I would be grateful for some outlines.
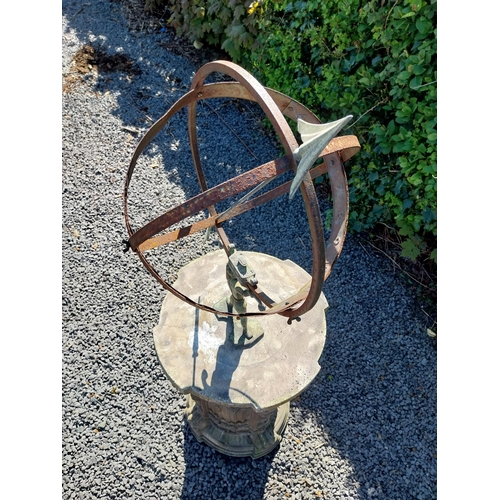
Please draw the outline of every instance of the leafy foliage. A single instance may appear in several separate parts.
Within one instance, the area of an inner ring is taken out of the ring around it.
[[[348,114],[354,114],[353,125],[345,129],[345,133],[353,133],[359,137],[363,149],[349,161],[348,170],[351,209],[349,227],[355,231],[370,230],[380,223],[393,228],[400,236],[402,256],[412,259],[422,256],[437,260],[437,73],[436,0],[261,0],[257,1],[221,0],[168,0],[172,25],[196,42],[204,41],[224,48],[233,59],[247,68],[264,84],[291,96],[306,105],[324,121],[332,121]],[[162,4],[163,0],[146,0],[146,5]]]
[[[350,228],[356,231],[371,230],[378,222],[391,226],[402,236],[402,255],[412,259],[424,254],[436,261],[437,211],[437,173],[436,2],[423,0],[385,1],[336,0],[270,1],[264,3],[265,15],[259,22],[260,48],[251,53],[252,70],[264,84],[294,97],[315,112],[326,122],[348,114],[355,114],[355,124],[346,129],[346,133],[353,133],[360,138],[362,149],[350,162],[348,173],[351,205]]]
[[[179,0],[145,0],[145,8],[150,11],[166,5],[170,13],[169,23],[176,29],[178,34],[186,37],[194,43],[195,47],[200,48],[204,42],[220,47],[226,51],[232,59],[241,61],[244,57],[244,50],[254,50],[257,45],[256,38],[258,33],[257,28],[257,21],[263,13],[261,5],[262,0],[195,0],[191,1]]]

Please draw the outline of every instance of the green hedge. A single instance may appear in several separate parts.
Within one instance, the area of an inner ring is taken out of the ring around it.
[[[354,231],[373,230],[380,222],[393,229],[402,238],[402,255],[414,259],[420,256],[436,261],[437,251],[437,114],[436,1],[415,0],[377,1],[344,0],[272,1],[201,0],[186,2],[172,0],[167,3],[173,25],[183,34],[198,44],[204,41],[215,44],[227,51],[232,59],[246,67],[264,84],[291,96],[306,105],[324,121],[334,120],[348,114],[354,114],[353,124],[343,132],[358,135],[363,149],[347,164],[351,207],[349,228]],[[160,4],[162,0],[146,0]]]
[[[255,49],[258,32],[257,20],[263,13],[261,2],[249,0],[245,1],[238,0],[145,0],[145,9],[152,11],[166,5],[170,13],[169,23],[176,29],[178,34],[184,36],[192,41],[196,48],[200,48],[205,42],[223,49],[230,55],[233,60],[238,61],[243,57],[243,51]]]

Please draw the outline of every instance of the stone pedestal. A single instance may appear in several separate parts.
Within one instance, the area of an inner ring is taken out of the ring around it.
[[[218,316],[193,307],[169,293],[163,302],[159,323],[153,330],[156,350],[160,362],[168,378],[180,392],[187,395],[186,419],[197,439],[230,456],[249,456],[257,458],[270,452],[281,440],[289,416],[289,401],[301,393],[314,379],[320,368],[318,361],[324,346],[326,331],[325,311],[328,305],[323,293],[313,309],[289,325],[286,318],[275,314],[251,318],[259,323],[264,333],[254,341],[240,345],[234,344],[234,327],[232,318]],[[226,279],[227,255],[221,250],[206,255],[190,263],[181,270],[174,286],[196,302],[211,305],[218,303],[230,294]],[[309,274],[292,262],[259,253],[243,252],[257,274],[260,287],[277,302],[286,299],[311,280]],[[258,311],[260,304],[252,297],[247,297],[247,311]]]
[[[252,406],[232,406],[201,399],[193,395],[187,395],[186,417],[192,431],[199,442],[204,442],[220,452],[232,456],[249,456],[255,459],[265,455],[275,448],[280,441],[289,417],[289,402],[272,409],[257,411]]]

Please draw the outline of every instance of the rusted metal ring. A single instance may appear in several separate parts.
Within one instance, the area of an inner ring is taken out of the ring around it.
[[[275,172],[281,173],[287,168],[297,169],[292,151],[298,146],[284,115],[296,120],[300,117],[314,123],[320,123],[316,116],[299,103],[281,93],[265,88],[246,71],[234,64],[226,61],[217,61],[203,66],[194,77],[191,90],[174,104],[167,113],[152,126],[141,140],[134,153],[126,177],[124,196],[126,226],[130,238],[128,242],[151,274],[168,290],[179,298],[203,310],[229,316],[255,316],[275,313],[294,318],[305,313],[314,306],[320,295],[323,281],[327,278],[341,250],[345,235],[348,210],[347,184],[341,156],[343,152],[350,157],[359,149],[359,144],[354,136],[338,138],[335,147],[330,147],[332,143],[322,153],[329,173],[334,199],[334,220],[326,251],[319,208],[312,180],[309,174],[300,186],[309,222],[313,249],[313,269],[311,283],[292,297],[278,304],[266,302],[267,297],[262,290],[249,286],[250,291],[269,306],[269,310],[242,314],[222,313],[210,307],[193,301],[164,281],[144,257],[142,251],[159,246],[156,235],[176,222],[203,208],[208,208],[211,216],[206,226],[215,225],[224,246],[228,252],[229,241],[220,224],[215,224],[216,213],[214,203],[202,205],[215,199],[219,201],[225,198],[213,198],[221,195],[216,188],[208,191],[199,156],[196,133],[196,104],[198,100],[216,97],[235,97],[254,100],[261,106],[275,128],[287,154],[287,158],[272,162],[274,171],[265,168],[269,163],[251,171],[262,171],[268,176]],[[130,225],[127,206],[128,188],[137,161],[143,150],[172,117],[188,105],[188,127],[193,159],[202,193],[184,204],[171,210],[134,232]],[[205,79],[211,72],[223,72],[239,81],[202,85]],[[235,187],[237,178],[226,183],[230,188],[226,197],[231,196],[232,189],[238,192],[253,186],[244,183]],[[255,200],[248,209],[268,200],[264,194],[258,204]],[[274,197],[284,192],[281,185],[276,191]],[[177,238],[170,239],[163,237],[164,244]],[[194,210],[186,214],[183,210]]]
[[[190,89],[197,90],[201,88],[206,77],[212,73],[219,72],[228,75],[240,83],[254,98],[272,124],[285,150],[287,159],[295,172],[297,166],[292,152],[299,146],[285,118],[270,95],[262,85],[248,72],[234,63],[226,61],[216,61],[204,65],[195,75]],[[319,206],[312,180],[308,172],[301,185],[301,192],[304,202],[309,223],[312,245],[313,262],[312,269],[312,279],[308,294],[303,303],[292,311],[281,312],[285,316],[299,316],[313,307],[319,298],[324,280],[325,264],[325,243]],[[188,128],[190,132],[191,148],[197,171],[202,171],[196,139],[196,128],[195,124],[196,114],[196,100],[188,106]],[[221,240],[225,243],[223,236]],[[227,247],[224,243],[227,252]]]

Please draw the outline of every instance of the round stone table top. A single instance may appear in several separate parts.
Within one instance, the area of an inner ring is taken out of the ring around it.
[[[249,345],[241,346],[235,345],[229,334],[232,318],[218,316],[191,306],[169,293],[165,298],[161,310],[159,323],[153,330],[156,351],[160,362],[168,378],[180,392],[223,404],[253,406],[256,410],[276,407],[294,398],[310,384],[320,370],[318,360],[324,347],[326,332],[325,310],[328,306],[326,299],[322,293],[316,305],[298,320],[289,325],[287,318],[276,314],[247,318],[259,322],[264,332],[262,337]],[[198,303],[213,305],[230,294],[226,278],[227,257],[223,249],[198,258],[180,270],[174,287]],[[289,260],[284,261],[265,254],[252,252],[242,252],[256,273],[260,287],[276,302],[284,300],[304,286],[311,278],[307,272]],[[253,297],[247,297],[247,311],[258,311],[258,301]]]

